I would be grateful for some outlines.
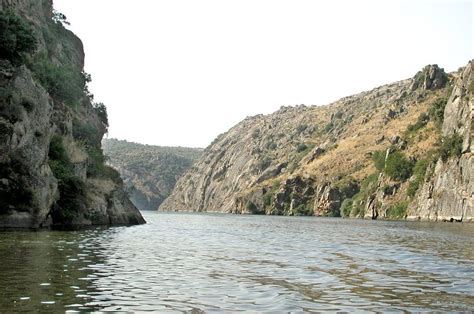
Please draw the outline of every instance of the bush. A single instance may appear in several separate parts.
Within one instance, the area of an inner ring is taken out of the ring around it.
[[[455,156],[460,157],[462,153],[462,147],[463,141],[462,137],[458,134],[454,133],[456,134],[454,134],[450,136],[441,138],[440,148],[439,149],[439,154],[442,160],[445,162],[451,157]]]
[[[330,123],[326,124],[324,128],[324,132],[327,133],[329,132],[333,129],[334,125],[331,121]]]
[[[444,119],[444,113],[447,102],[447,98],[441,97],[436,99],[432,105],[429,110],[429,118],[435,123],[436,127],[440,129],[442,126]]]
[[[82,72],[70,66],[61,66],[53,64],[44,56],[42,56],[31,65],[31,69],[36,77],[42,85],[54,99],[65,103],[70,106],[77,106],[84,97],[93,98],[88,89],[87,85],[90,81],[90,75],[84,72]]]
[[[380,171],[382,171],[383,170],[385,166],[385,162],[386,152],[384,151],[375,151],[372,155],[372,159],[374,163],[375,168]]]
[[[342,217],[350,217],[351,212],[353,207],[353,201],[350,197],[349,199],[345,199],[341,205],[341,207],[340,212]]]
[[[313,212],[310,207],[306,206],[306,204],[300,204],[300,205],[293,209],[293,215],[298,216],[309,216],[313,215]]]
[[[426,171],[431,161],[431,160],[427,158],[428,159],[421,159],[417,161],[415,165],[413,170],[414,180],[410,182],[409,187],[408,185],[407,195],[411,197],[414,197],[425,177]]]
[[[308,147],[307,145],[303,143],[300,143],[298,144],[296,149],[298,153],[305,151]]]
[[[398,151],[395,151],[388,156],[385,167],[384,172],[392,179],[400,181],[404,181],[411,177],[413,168],[413,164],[404,156],[404,154]]]
[[[405,218],[408,205],[408,202],[404,201],[399,203],[398,203],[388,208],[386,212],[386,216],[389,218],[396,219]]]
[[[32,27],[27,23],[25,19],[15,14],[14,12],[9,10],[0,12],[0,57],[8,60],[15,64],[21,64],[25,62],[27,55],[35,51],[37,43]]]
[[[108,126],[109,126],[107,110],[106,106],[102,103],[95,103],[94,102],[93,107],[98,116],[101,121],[101,122],[106,129],[107,131]]]
[[[430,119],[430,117],[428,114],[424,113],[422,113],[418,118],[416,123],[414,124],[410,124],[407,128],[407,132],[412,133],[417,131],[422,128],[426,126]]]
[[[77,120],[73,120],[73,137],[77,140],[82,141],[86,147],[86,148],[91,147],[96,147],[100,146],[101,140],[101,136],[99,131],[94,125],[87,123],[83,123]]]

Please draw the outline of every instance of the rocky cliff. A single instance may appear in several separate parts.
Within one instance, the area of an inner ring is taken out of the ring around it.
[[[473,170],[471,145],[472,133],[472,106],[473,81],[471,75],[473,63],[471,62],[456,73],[447,74],[436,65],[427,66],[410,79],[382,86],[366,92],[344,98],[326,106],[306,106],[284,107],[272,114],[249,117],[218,137],[203,153],[200,159],[178,182],[172,194],[161,206],[160,210],[214,211],[236,213],[335,216],[375,218],[449,220],[453,219],[466,221],[473,220]]]
[[[106,110],[102,104],[93,102],[93,97],[86,88],[91,76],[83,72],[84,54],[81,40],[63,26],[67,22],[64,16],[54,11],[51,0],[0,0],[0,228],[13,228],[68,227],[101,224],[133,224],[144,223],[142,216],[128,199],[119,176],[114,170],[105,166],[100,141],[108,126]]]
[[[123,179],[131,200],[134,205],[141,210],[157,210],[161,204],[170,194],[179,178],[185,171],[191,167],[193,163],[202,153],[202,149],[179,147],[164,147],[127,142],[127,141],[112,139],[103,139],[103,148],[104,152],[108,158],[108,164],[118,171]]]

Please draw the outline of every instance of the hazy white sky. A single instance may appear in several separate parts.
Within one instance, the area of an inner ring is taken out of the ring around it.
[[[83,40],[86,54],[86,71],[92,74],[91,89],[97,101],[104,102],[108,107],[110,126],[109,137],[156,145],[205,147],[218,135],[249,115],[273,112],[283,105],[322,104],[387,83],[411,77],[426,64],[437,63],[450,72],[466,64],[473,56],[473,5],[471,1],[383,1],[237,0],[54,0],[55,7],[67,16],[71,24],[70,28]]]

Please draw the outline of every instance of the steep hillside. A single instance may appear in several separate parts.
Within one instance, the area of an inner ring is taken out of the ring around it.
[[[121,140],[111,139],[103,139],[103,146],[104,152],[108,158],[108,164],[118,171],[123,179],[131,199],[135,206],[141,210],[157,210],[163,200],[169,196],[175,185],[179,177],[185,172],[202,153],[202,149],[178,147],[163,147],[133,143]]]
[[[83,71],[84,55],[81,40],[63,26],[67,21],[63,15],[53,10],[52,0],[0,0],[0,228],[28,228],[53,227],[60,228],[99,224],[133,224],[144,223],[142,216],[129,200],[123,190],[123,184],[117,172],[104,164],[104,158],[101,148],[101,140],[108,127],[107,113],[104,105],[93,101],[93,97],[87,88],[91,76]]]
[[[472,62],[457,72],[448,75],[436,65],[427,66],[410,79],[379,87],[370,91],[347,97],[326,106],[309,106],[284,107],[272,114],[249,117],[218,137],[203,153],[200,159],[178,182],[172,194],[161,206],[161,210],[217,211],[225,212],[287,215],[309,215],[387,218],[456,219],[473,220],[473,174],[471,140],[472,139]]]

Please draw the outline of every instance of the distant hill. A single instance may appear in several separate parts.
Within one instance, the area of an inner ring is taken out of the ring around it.
[[[114,139],[103,139],[103,148],[105,155],[109,157],[108,163],[120,173],[129,192],[131,201],[141,210],[157,210],[159,206],[163,201],[172,191],[178,179],[193,163],[202,154],[202,149],[178,147],[165,147],[146,145]]]

